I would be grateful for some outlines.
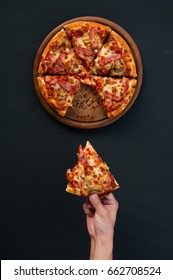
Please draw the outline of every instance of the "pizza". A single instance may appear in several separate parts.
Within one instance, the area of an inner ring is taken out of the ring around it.
[[[93,61],[95,58],[98,52],[101,48],[106,39],[110,33],[111,32],[111,28],[95,22],[91,22],[80,21],[76,22],[75,22],[65,25],[65,29],[71,41],[78,56],[83,60],[84,60],[87,66],[90,66]]]
[[[93,67],[91,69],[91,73],[97,75],[116,76],[136,77],[136,65],[135,65],[132,53],[129,47],[125,41],[119,34],[114,31],[112,31],[107,41],[102,47],[99,51],[96,59],[95,59]]]
[[[78,161],[76,165],[72,169],[68,169],[66,173],[66,177],[68,181],[66,192],[79,196],[87,196],[91,194],[95,193],[101,196],[103,196],[111,192],[116,189],[121,188],[117,182],[110,171],[107,165],[101,158],[93,147],[89,141],[87,141],[86,145],[83,149],[79,144],[78,153]]]
[[[80,74],[85,74],[86,70],[83,65],[83,61],[81,60],[79,56],[77,56],[66,33],[64,29],[62,29],[53,37],[47,45],[42,54],[42,57],[39,66],[38,73],[41,74],[69,74],[73,75]]]
[[[119,78],[106,77],[98,76],[92,76],[92,75],[82,80],[83,83],[91,86],[96,90],[96,94],[100,97],[101,103],[104,108],[106,113],[108,117],[115,117],[121,113],[125,108],[132,98],[134,94],[137,82],[136,79],[130,79],[125,77]]]
[[[80,87],[80,81],[78,77],[76,76],[70,76],[68,73],[67,75],[57,76],[53,76],[47,75],[38,77],[38,81],[41,92],[44,98],[49,105],[63,117],[66,113],[67,109],[71,106],[74,98],[76,94]]]
[[[77,21],[66,24],[49,40],[42,52],[38,67],[37,76],[38,87],[45,101],[62,117],[66,116],[69,107],[73,107],[76,94],[83,85],[87,85],[92,88],[93,92],[97,96],[100,106],[104,109],[105,115],[109,118],[114,118],[120,115],[125,109],[133,98],[137,84],[137,72],[135,60],[132,52],[129,46],[123,37],[108,26],[95,22],[83,20],[85,21]]]

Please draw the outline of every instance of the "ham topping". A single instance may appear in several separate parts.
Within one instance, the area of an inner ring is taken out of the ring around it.
[[[78,54],[79,55],[83,58],[86,56],[92,56],[93,54],[92,50],[91,50],[87,48],[82,47],[78,47],[77,46],[76,51]]]
[[[74,85],[71,84],[71,83],[64,79],[61,79],[59,82],[60,86],[70,93],[70,94],[74,94],[75,93],[77,89],[77,85],[72,84]]]

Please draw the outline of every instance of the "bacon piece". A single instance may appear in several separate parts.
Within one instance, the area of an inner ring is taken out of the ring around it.
[[[107,91],[106,91],[102,94],[104,94],[104,98],[107,99],[111,100],[112,98],[112,93]]]
[[[82,47],[78,47],[77,46],[76,51],[81,58],[84,58],[86,56],[92,56],[93,54],[92,50],[91,50],[87,48]]]
[[[126,92],[128,90],[129,86],[129,80],[127,79],[124,84],[124,91]]]
[[[106,64],[111,62],[114,61],[121,59],[121,55],[119,54],[114,54],[110,56],[104,58],[104,63]]]
[[[109,63],[113,61],[120,60],[121,58],[121,54],[114,54],[112,55],[107,57],[101,56],[100,57],[98,62],[100,66],[102,69],[101,73],[102,72],[107,71],[106,69],[104,69],[104,66]]]
[[[60,86],[70,93],[70,94],[74,94],[76,92],[77,86],[78,85],[72,85],[71,83],[64,79],[60,79],[59,82]]]
[[[76,92],[78,85],[79,84],[74,84],[74,83],[72,84],[69,80],[68,82],[69,75],[65,75],[67,76],[45,76],[45,78],[44,78],[47,86],[48,84],[48,87],[51,87],[51,85],[55,86],[58,83],[60,86],[71,94],[74,94]],[[77,79],[77,75],[75,78]]]
[[[52,74],[59,73],[62,71],[64,71],[64,62],[66,57],[66,53],[64,52],[62,52],[54,63],[52,71]]]
[[[58,83],[58,79],[55,75],[54,77],[50,76],[45,76],[45,78],[44,78],[46,83],[54,85],[56,85],[57,81]]]
[[[97,40],[96,42],[94,35],[95,37],[95,34],[93,30],[94,29],[91,29],[88,34],[90,39],[90,44],[92,49],[96,49],[97,47]]]
[[[44,78],[45,82],[50,83],[52,79],[52,77],[50,76],[45,76]]]

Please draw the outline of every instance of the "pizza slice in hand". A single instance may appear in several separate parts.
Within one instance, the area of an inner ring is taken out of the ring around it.
[[[38,73],[41,74],[69,74],[73,75],[78,74],[84,75],[86,71],[86,69],[84,68],[82,60],[78,57],[77,56],[74,50],[71,45],[71,42],[67,36],[66,32],[62,29],[52,38],[44,50],[42,56],[39,66]]]
[[[72,103],[75,96],[80,87],[80,80],[78,76],[63,75],[59,76],[55,76],[45,75],[46,76],[41,76],[37,78],[38,82],[42,95],[49,105],[62,116],[66,116],[65,115],[69,107],[72,106]]]
[[[131,51],[129,47],[125,41],[119,34],[114,31],[112,31],[107,41],[102,47],[99,51],[97,57],[94,62],[94,65],[90,68],[91,74],[97,75],[110,76],[119,76],[135,77],[137,76],[136,71],[136,65]]]
[[[103,196],[107,194],[120,187],[115,179],[111,173],[108,166],[106,164],[100,157],[92,146],[88,140],[84,149],[80,144],[78,155],[78,163],[72,169],[68,169],[66,173],[66,177],[68,181],[68,184],[66,190],[69,193],[74,194],[80,196],[87,196],[93,193],[97,193],[98,195]]]
[[[101,48],[111,31],[111,28],[95,22],[77,21],[79,22],[75,22],[68,24],[64,27],[72,43],[77,54],[82,60],[84,60],[86,65],[89,66],[94,60],[96,56],[96,55]]]

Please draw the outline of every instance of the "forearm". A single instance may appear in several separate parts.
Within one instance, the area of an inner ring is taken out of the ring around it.
[[[91,238],[90,261],[91,260],[112,260],[113,258],[113,235],[112,235],[108,237],[101,237],[99,236],[95,238],[97,239]]]

